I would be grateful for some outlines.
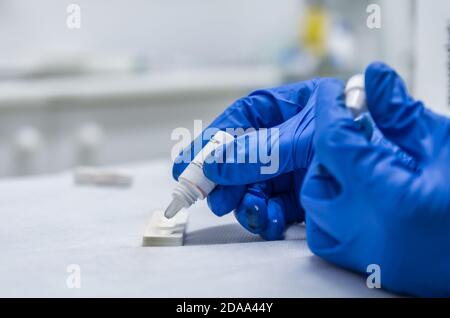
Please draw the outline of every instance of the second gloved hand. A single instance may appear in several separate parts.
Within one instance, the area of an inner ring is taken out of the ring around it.
[[[415,165],[405,164],[404,156],[395,156],[386,144],[369,142],[355,124],[352,114],[344,105],[342,84],[329,82],[317,88],[322,93],[316,107],[315,156],[304,182],[301,196],[306,212],[307,239],[310,249],[317,255],[331,262],[349,269],[363,273],[372,265],[378,266],[381,286],[399,292],[422,296],[450,296],[450,139],[450,120],[434,113],[409,96],[401,78],[389,67],[381,63],[373,63],[366,71],[366,91],[369,109],[374,121],[385,137],[402,149],[410,158],[414,158]]]

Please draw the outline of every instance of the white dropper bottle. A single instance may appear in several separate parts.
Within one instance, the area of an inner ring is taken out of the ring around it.
[[[365,78],[363,74],[356,74],[350,78],[347,82],[345,89],[345,98],[346,106],[350,108],[356,117],[357,117],[367,110],[366,98],[365,89]]]
[[[206,177],[203,172],[203,164],[208,155],[214,150],[220,146],[234,140],[234,137],[224,131],[218,131],[195,157],[178,178],[178,183],[172,193],[172,200],[166,209],[164,214],[166,218],[171,218],[177,214],[182,208],[188,208],[199,199],[203,200],[214,188],[217,185]]]
[[[370,140],[373,132],[373,128],[371,120],[369,117],[367,103],[365,88],[365,78],[364,74],[356,74],[350,78],[347,82],[345,89],[345,100],[346,106],[350,108],[355,118],[355,122],[360,125],[361,130],[363,130],[367,138]]]

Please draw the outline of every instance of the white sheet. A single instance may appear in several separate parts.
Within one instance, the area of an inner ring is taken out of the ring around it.
[[[337,268],[312,255],[306,246],[304,230],[300,225],[289,230],[287,241],[264,242],[242,229],[235,221],[232,215],[221,218],[215,217],[203,202],[192,208],[187,232],[186,245],[182,247],[140,247],[141,237],[146,223],[152,210],[163,207],[169,200],[173,182],[170,176],[170,166],[168,162],[154,162],[130,167],[123,169],[134,175],[135,183],[131,189],[117,189],[74,186],[71,173],[42,177],[0,181],[0,297],[22,296],[29,297],[98,297],[120,296],[127,297],[304,297],[382,297],[391,295],[383,291],[366,288],[364,277]],[[68,288],[66,282],[69,275],[66,270],[69,264],[78,264],[81,269],[81,288]]]

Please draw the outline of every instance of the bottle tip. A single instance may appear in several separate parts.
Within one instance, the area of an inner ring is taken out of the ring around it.
[[[167,207],[164,213],[164,216],[169,219],[175,216],[183,207],[184,206],[182,202],[180,202],[175,196]]]

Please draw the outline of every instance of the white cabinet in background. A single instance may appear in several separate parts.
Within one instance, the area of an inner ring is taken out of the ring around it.
[[[170,139],[172,130],[178,127],[185,127],[193,131],[194,120],[201,119],[207,124],[234,100],[256,88],[273,86],[279,84],[278,71],[269,69],[236,69],[164,73],[160,75],[132,76],[115,79],[99,77],[41,81],[34,83],[21,82],[13,84],[0,84],[0,177],[57,172],[79,165],[107,165],[149,160],[155,158],[170,158],[171,147],[177,142]]]

